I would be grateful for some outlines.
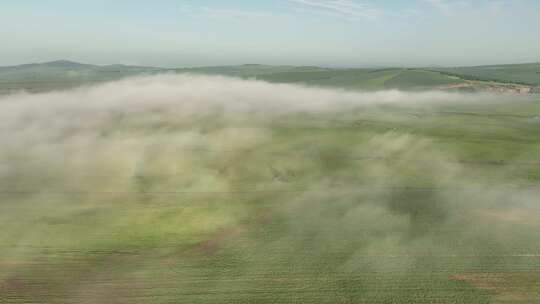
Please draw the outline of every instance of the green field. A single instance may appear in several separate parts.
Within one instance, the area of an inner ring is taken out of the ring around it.
[[[497,81],[501,81],[521,83],[536,85],[540,85],[540,63],[534,64],[524,64],[502,65],[480,66],[437,69],[441,71],[461,75],[465,75],[471,77],[476,77],[480,79],[491,79]]]
[[[540,100],[539,96],[429,95],[411,93],[391,102],[379,103],[386,95],[369,95],[233,80],[221,85],[222,78],[166,79],[148,84],[146,80],[130,81],[71,92],[0,97],[0,279],[0,303],[468,303],[540,303],[540,279]],[[459,80],[431,76],[433,72],[412,70],[351,71],[339,72],[305,67],[305,71],[274,72],[258,77],[269,81],[355,88],[361,78],[362,87],[375,89],[443,85]],[[363,99],[361,103],[339,107],[339,101]],[[331,104],[318,109],[311,101]],[[182,91],[181,87],[197,87],[198,91]],[[286,105],[292,99],[300,105]],[[154,92],[173,92],[164,96]]]
[[[495,88],[507,91],[510,84],[531,87],[531,92],[540,93],[540,64],[531,64],[451,68],[391,68],[369,69],[365,68],[343,69],[303,66],[275,66],[251,64],[245,65],[168,69],[164,68],[118,65],[97,66],[66,61],[56,61],[39,64],[31,64],[8,67],[0,67],[0,95],[21,91],[42,92],[99,84],[132,76],[153,75],[158,73],[220,75],[238,77],[246,79],[256,79],[276,83],[293,83],[305,85],[353,90],[372,91],[387,89],[395,89],[412,91],[443,90],[476,92]]]
[[[36,92],[43,92],[62,89],[67,89],[82,86],[100,84],[109,81],[135,75],[142,75],[153,74],[157,72],[163,72],[163,69],[150,67],[143,67],[120,65],[99,66],[66,61],[56,61],[40,64],[29,64],[7,67],[0,67],[0,95],[21,91]]]

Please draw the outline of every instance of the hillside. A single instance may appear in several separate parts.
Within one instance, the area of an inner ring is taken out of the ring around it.
[[[349,89],[374,90],[387,89],[396,89],[413,90],[432,89],[439,86],[462,83],[463,81],[435,72],[420,70],[398,69],[349,69],[345,70],[302,71],[269,74],[256,77],[260,79],[278,83],[300,83],[328,87],[337,87]]]
[[[529,64],[451,68],[418,68],[414,69],[404,68],[366,69],[359,68],[351,69],[336,69],[308,66],[275,66],[252,64],[243,65],[172,69],[123,65],[112,65],[100,66],[62,60],[44,63],[37,63],[6,67],[0,67],[0,95],[18,91],[39,92],[63,89],[106,82],[136,75],[149,75],[159,73],[187,73],[217,75],[257,79],[274,83],[296,83],[305,85],[356,90],[369,90],[397,89],[411,91],[434,90],[445,90],[473,92],[478,91],[487,91],[501,93],[515,93],[522,94],[539,92],[540,80],[540,64]]]
[[[151,67],[144,67],[121,65],[109,65],[103,66],[84,64],[63,60],[53,62],[28,64],[4,67],[0,67],[0,94],[23,90],[31,92],[37,92],[70,88],[89,84],[100,83],[138,74],[150,73],[154,73],[162,71],[162,69]]]
[[[498,65],[449,68],[441,68],[436,70],[443,72],[467,77],[467,78],[479,80],[484,79],[502,82],[520,83],[534,85],[540,85],[540,63],[532,63],[528,64],[520,64]]]

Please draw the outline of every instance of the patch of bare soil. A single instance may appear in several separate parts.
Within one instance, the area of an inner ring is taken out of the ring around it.
[[[449,279],[465,282],[477,288],[485,291],[492,295],[495,301],[499,303],[518,303],[522,302],[531,303],[540,303],[540,273],[536,272],[522,272],[518,273],[460,273],[451,275]]]
[[[472,213],[485,219],[506,222],[536,226],[540,225],[540,221],[537,220],[540,218],[540,210],[514,209],[516,210],[476,210]]]
[[[247,226],[238,226],[238,227],[223,229],[211,238],[195,246],[192,250],[203,253],[209,255],[215,253],[221,246],[224,243],[228,240],[234,239],[242,234],[247,230]]]
[[[222,229],[213,235],[208,239],[186,250],[182,250],[182,254],[199,254],[210,255],[214,254],[225,244],[234,240],[242,239],[246,242],[246,237],[250,230],[258,226],[268,224],[271,220],[271,214],[263,214],[258,216],[249,223]]]
[[[28,288],[27,284],[22,280],[20,279],[10,278],[0,282],[0,294],[8,293],[12,292],[23,291]]]
[[[534,93],[534,90],[531,86],[515,84],[491,83],[469,81],[467,82],[454,84],[444,85],[437,88],[447,90],[464,90],[477,91],[488,92],[492,93],[501,94],[522,95]]]
[[[8,303],[30,299],[38,296],[47,294],[48,287],[43,284],[38,284],[34,282],[31,282],[22,278],[13,276],[7,278],[0,281],[0,303],[5,303],[1,301],[5,301]]]

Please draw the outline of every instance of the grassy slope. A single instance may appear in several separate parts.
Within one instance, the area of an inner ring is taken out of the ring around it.
[[[105,66],[86,65],[62,61],[43,64],[35,64],[12,67],[0,67],[0,94],[19,90],[40,91],[68,88],[83,85],[99,83],[134,75],[171,72],[176,73],[192,73],[215,74],[248,78],[254,78],[277,83],[297,83],[320,86],[350,89],[373,90],[388,89],[417,90],[436,89],[442,86],[464,83],[465,80],[424,69],[330,69],[315,67],[249,65],[174,69],[165,69],[117,65]],[[540,64],[525,64],[523,65],[509,65],[435,69],[442,72],[487,80],[496,80],[528,83],[534,85],[540,84]]]
[[[363,69],[355,69],[351,70],[339,70],[317,71],[305,71],[295,72],[277,73],[259,76],[257,78],[262,80],[279,83],[299,83],[311,85],[330,87],[337,87],[351,89],[383,89],[385,85],[386,80],[392,78],[401,72],[398,70],[392,69],[380,71]]]
[[[97,84],[130,76],[135,75],[156,73],[161,71],[161,69],[144,67],[117,65],[101,66],[82,64],[66,61],[57,61],[43,64],[32,64],[9,67],[0,67],[0,94],[23,90],[31,92],[37,92],[72,88],[78,86]]]
[[[439,86],[463,82],[438,73],[420,70],[396,69],[329,69],[314,67],[275,66],[253,65],[231,66],[182,69],[163,69],[115,65],[111,66],[98,66],[59,62],[0,68],[0,94],[21,90],[34,92],[64,89],[84,85],[90,85],[135,75],[159,73],[198,73],[216,75],[222,75],[246,78],[252,78],[279,83],[298,83],[310,85],[348,89],[375,90],[394,88],[409,90],[432,89]]]
[[[445,85],[460,83],[464,81],[434,72],[421,70],[399,69],[342,69],[338,70],[328,69],[299,69],[280,72],[264,73],[256,74],[255,78],[266,81],[278,83],[296,83],[315,86],[341,88],[355,90],[371,90],[394,89],[414,90],[429,89],[433,89]]]
[[[438,70],[451,73],[474,76],[481,78],[499,80],[511,82],[518,82],[536,85],[540,85],[540,63],[535,63],[531,64],[500,65],[488,66],[466,67],[436,69]]]
[[[409,88],[424,89],[435,88],[441,86],[463,83],[463,81],[459,79],[452,78],[441,74],[428,71],[420,70],[408,70],[401,73],[395,77],[387,81],[385,84],[386,87],[401,89],[411,89]]]
[[[80,163],[41,164],[40,169],[22,159],[21,176],[11,176],[2,182],[3,190],[41,189],[42,194],[1,193],[0,229],[7,232],[0,237],[0,299],[7,303],[48,302],[57,303],[115,302],[120,303],[537,303],[538,299],[539,258],[518,254],[540,252],[536,204],[515,212],[516,219],[504,217],[512,210],[512,199],[538,193],[498,191],[499,186],[538,186],[540,179],[536,155],[540,146],[539,126],[540,104],[535,100],[492,105],[387,106],[319,115],[296,114],[269,121],[261,119],[230,121],[227,125],[238,128],[263,128],[270,132],[264,140],[237,146],[229,144],[235,138],[220,134],[221,123],[213,117],[191,122],[169,121],[141,127],[136,117],[112,121],[100,127],[113,132],[103,133],[104,146],[129,138],[144,138],[150,152],[129,176],[110,174],[123,161],[113,162],[107,168],[88,166],[83,174],[73,173]],[[183,133],[202,129],[206,140],[220,142],[205,148],[176,146]],[[185,179],[209,172],[217,179],[203,181]],[[460,191],[455,188],[486,187],[486,192]],[[185,161],[193,167],[189,174],[177,170]],[[210,193],[204,191],[219,188],[226,181],[229,191]],[[176,193],[180,184],[190,189],[190,193]],[[83,190],[66,194],[65,188]],[[102,154],[92,151],[92,160]]]

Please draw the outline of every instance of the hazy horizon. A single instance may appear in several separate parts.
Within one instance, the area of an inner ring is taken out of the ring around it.
[[[478,1],[422,0],[408,1],[338,0],[218,1],[214,0],[194,1],[162,1],[158,4],[141,1],[107,1],[101,0],[83,3],[61,0],[4,1],[0,14],[0,36],[4,42],[0,66],[6,66],[63,59],[92,64],[122,64],[165,67],[186,67],[248,64],[289,65],[310,65],[330,67],[374,67],[461,66],[540,62],[540,42],[533,37],[540,37],[539,2],[528,0],[482,0]]]
[[[482,65],[431,65],[423,66],[419,65],[415,66],[395,65],[380,65],[346,66],[318,65],[317,64],[311,65],[276,64],[246,63],[215,65],[180,66],[160,66],[140,65],[142,67],[151,68],[174,69],[206,68],[216,67],[239,66],[247,66],[251,65],[258,66],[293,66],[311,66],[320,68],[339,69],[360,68],[358,69],[367,68],[365,69],[374,68],[397,68],[395,69],[404,68],[418,68],[441,67],[450,68],[454,67],[499,66],[511,65],[530,64],[535,64],[540,63],[540,61],[536,62],[505,62]],[[20,63],[11,65],[0,65],[0,67],[6,68],[35,64],[50,64],[62,62],[67,62],[77,64],[99,66],[124,65],[129,66],[139,66],[139,65],[133,65],[118,63],[92,63],[76,60],[64,59],[60,58],[46,61]]]

